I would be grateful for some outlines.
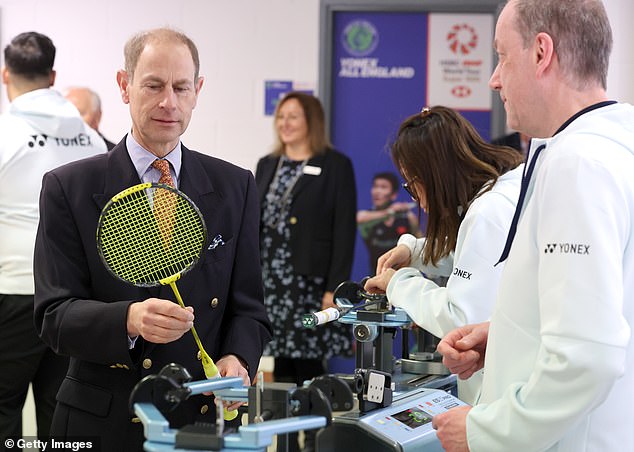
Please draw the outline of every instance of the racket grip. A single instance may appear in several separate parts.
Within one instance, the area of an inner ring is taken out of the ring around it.
[[[218,371],[217,367],[211,358],[204,352],[202,355],[202,362],[205,375],[208,379],[214,378],[218,376]],[[235,419],[238,415],[238,410],[234,410],[228,411],[225,406],[223,410],[223,418],[228,421]]]
[[[223,410],[223,417],[226,421],[230,421],[234,419],[238,416],[238,410],[236,410],[228,411],[226,407]]]
[[[215,364],[211,358],[203,352],[202,361],[203,369],[206,377],[209,379],[214,378],[218,376],[218,370]]]

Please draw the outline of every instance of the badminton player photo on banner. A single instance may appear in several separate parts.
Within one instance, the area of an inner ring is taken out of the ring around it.
[[[216,158],[186,148],[179,139],[187,127],[203,84],[196,46],[186,35],[171,29],[164,28],[138,33],[125,44],[125,68],[116,73],[122,101],[130,107],[132,129],[111,152],[55,169],[44,176],[40,200],[40,221],[35,249],[35,323],[41,338],[59,354],[70,356],[70,367],[59,391],[51,431],[52,437],[99,437],[101,450],[142,451],[143,426],[127,406],[131,391],[142,378],[157,373],[172,361],[186,367],[194,380],[224,376],[241,376],[246,386],[254,379],[264,345],[271,339],[271,329],[263,304],[259,248],[259,207],[253,173]],[[166,416],[172,429],[197,422],[215,422],[213,396],[193,395]],[[238,404],[229,405],[224,419],[229,419]]]

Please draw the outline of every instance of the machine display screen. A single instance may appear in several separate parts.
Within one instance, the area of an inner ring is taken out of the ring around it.
[[[416,407],[410,408],[395,414],[392,417],[402,423],[411,428],[416,428],[424,425],[432,421],[432,416],[426,412]]]

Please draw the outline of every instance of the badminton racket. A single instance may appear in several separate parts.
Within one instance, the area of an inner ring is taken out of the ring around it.
[[[176,285],[178,279],[192,269],[199,260],[207,239],[207,232],[204,220],[196,205],[182,192],[170,186],[156,183],[142,183],[121,191],[106,204],[101,213],[97,229],[97,241],[98,253],[109,272],[119,279],[138,287],[155,287],[161,285],[169,285],[181,307],[186,308]],[[218,368],[205,350],[193,324],[191,331],[200,353],[203,369],[207,378],[218,377]],[[229,420],[237,416],[237,411],[225,413],[225,419]]]

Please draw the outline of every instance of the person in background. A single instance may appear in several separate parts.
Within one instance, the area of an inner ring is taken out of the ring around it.
[[[366,290],[373,292],[385,292],[391,305],[403,308],[417,325],[439,338],[458,326],[488,320],[493,308],[497,288],[503,266],[495,266],[502,251],[518,198],[523,167],[522,158],[514,149],[486,144],[467,120],[456,111],[442,106],[433,106],[407,118],[400,126],[396,139],[391,148],[392,159],[406,182],[404,186],[428,216],[425,238],[418,239],[408,234],[401,236],[397,246],[379,258],[377,264],[377,276],[368,280],[365,285]],[[478,398],[482,375],[478,374],[465,382],[459,382],[459,398],[473,404]],[[451,268],[446,287],[440,287],[425,275],[441,273],[436,269],[443,266]]]
[[[326,372],[325,360],[335,355],[348,354],[352,349],[351,332],[346,325],[335,322],[309,329],[302,327],[302,315],[334,306],[333,293],[337,285],[349,278],[352,264],[356,227],[355,217],[356,207],[355,177],[350,159],[332,148],[325,134],[325,121],[322,105],[316,97],[300,92],[290,92],[281,99],[276,108],[274,124],[278,141],[273,152],[259,160],[256,171],[256,179],[261,201],[261,246],[265,301],[275,336],[264,353],[274,357],[274,377],[276,381],[291,382],[301,386],[303,382]],[[313,447],[313,437],[309,435],[306,450]],[[298,447],[292,439],[290,447]]]
[[[202,344],[216,364],[221,376],[239,376],[247,386],[255,376],[264,345],[270,338],[270,325],[264,308],[258,243],[259,217],[257,191],[252,173],[222,160],[185,148],[180,139],[188,125],[202,85],[197,47],[186,35],[166,27],[138,33],[130,38],[124,47],[125,67],[116,74],[122,100],[130,108],[132,130],[109,153],[55,169],[44,176],[40,205],[41,215],[35,249],[35,323],[42,339],[58,352],[70,356],[69,370],[59,390],[51,434],[60,437],[98,437],[101,451],[142,451],[144,438],[143,425],[129,410],[129,396],[135,385],[146,376],[159,373],[164,366],[174,361],[187,369],[194,381],[205,379],[198,351],[190,330],[194,322]],[[95,233],[103,206],[115,195],[135,184],[163,181],[181,190],[197,205],[208,229],[208,239],[198,263],[178,281],[187,308],[180,308],[170,287],[139,288],[116,278],[106,268],[98,253]],[[174,429],[198,422],[215,423],[214,400],[202,394],[190,397],[165,416]]]
[[[524,157],[526,157],[528,150],[530,146],[530,137],[523,133],[519,132],[514,132],[494,139],[491,142],[496,145],[508,146],[517,150],[521,152]]]
[[[72,104],[52,88],[56,75],[54,64],[56,49],[50,38],[38,32],[24,32],[13,38],[4,50],[5,66],[2,70],[2,80],[11,103],[6,114],[0,116],[0,439],[22,437],[22,411],[30,384],[34,395],[38,437],[43,438],[48,436],[55,403],[55,395],[68,367],[68,359],[58,355],[39,338],[33,324],[34,294],[33,271],[33,253],[39,214],[38,201],[43,173],[74,160],[106,152],[105,145],[98,135],[84,123]]]
[[[438,346],[447,367],[464,378],[484,365],[483,393],[477,406],[453,409],[434,417],[433,424],[444,448],[449,451],[510,451],[531,450],[567,452],[633,451],[634,381],[634,177],[634,107],[609,100],[605,92],[613,36],[602,0],[513,0],[505,4],[497,22],[494,45],[500,59],[490,79],[490,87],[499,92],[507,114],[508,126],[533,137],[517,217],[500,260],[506,262],[490,322],[462,327],[449,333]]]
[[[101,100],[98,94],[90,88],[84,87],[72,87],[66,90],[65,97],[72,102],[79,111],[81,116],[88,125],[98,132],[106,144],[108,151],[109,151],[116,145],[104,137],[99,128],[102,116]]]
[[[392,172],[382,172],[374,175],[371,188],[372,210],[358,210],[356,218],[358,228],[368,250],[370,262],[368,275],[374,275],[378,258],[387,251],[395,246],[400,236],[408,232],[420,238],[421,234],[417,217],[411,210],[416,204],[396,201],[400,186],[397,175]]]

